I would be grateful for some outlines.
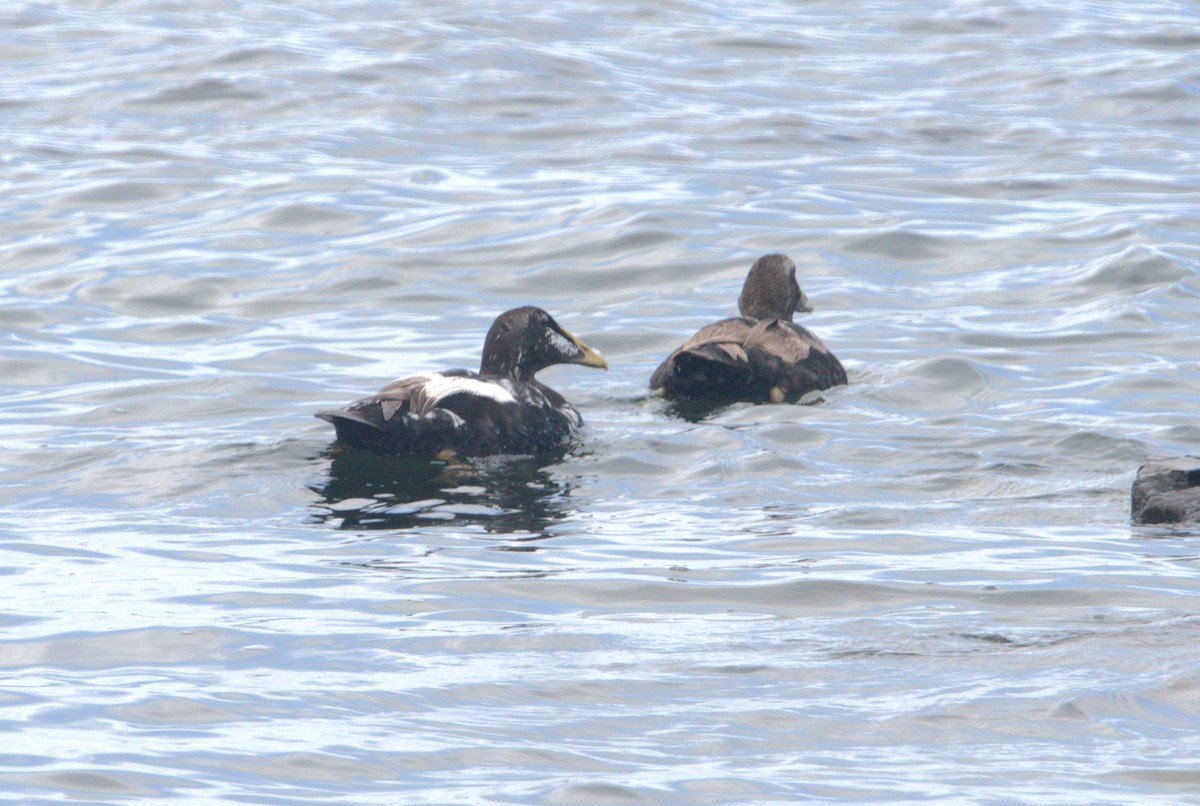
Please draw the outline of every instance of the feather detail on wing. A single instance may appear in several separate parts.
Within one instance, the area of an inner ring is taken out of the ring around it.
[[[427,378],[425,382],[415,389],[411,401],[411,409],[415,414],[423,415],[450,398],[460,394],[490,399],[501,404],[517,402],[511,391],[502,384],[503,380],[482,380],[477,378],[438,373],[434,373]]]
[[[336,412],[323,412],[317,415],[333,423],[343,444],[383,452],[436,453],[446,448],[460,454],[505,453],[533,453],[549,449],[561,443],[580,422],[579,413],[556,392],[535,381],[527,383],[508,378],[492,378],[465,370],[412,376],[394,381],[375,394],[359,400]]]
[[[816,335],[797,325],[777,319],[756,320],[741,317],[722,320],[702,328],[664,361],[650,378],[651,389],[662,389],[669,396],[691,398],[772,399],[777,395],[792,397],[847,382],[843,368]]]

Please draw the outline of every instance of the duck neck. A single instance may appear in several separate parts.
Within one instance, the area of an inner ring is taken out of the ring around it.
[[[521,355],[514,357],[503,357],[485,350],[480,367],[480,374],[508,378],[525,382],[532,380],[535,371],[529,371],[523,364]]]

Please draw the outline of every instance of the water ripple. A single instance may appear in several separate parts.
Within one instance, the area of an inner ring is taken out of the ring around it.
[[[5,598],[0,719],[19,751],[0,753],[0,791],[17,798],[395,802],[676,800],[701,803],[804,798],[1094,800],[1186,799],[1194,793],[1196,530],[1129,526],[1128,485],[1146,455],[1196,452],[1199,155],[1194,131],[1196,14],[1192,5],[927,6],[809,4],[803,9],[684,0],[640,8],[589,3],[515,8],[340,1],[276,8],[142,0],[113,7],[21,5],[6,18],[0,105],[7,117],[0,267],[0,502]],[[336,454],[328,426],[310,416],[408,373],[477,364],[484,332],[500,309],[539,303],[609,357],[608,375],[554,367],[541,375],[585,413],[579,442],[556,461],[420,465]],[[704,323],[732,314],[748,263],[774,250],[791,254],[816,311],[803,319],[845,361],[852,383],[796,406],[730,405],[696,413],[649,397],[645,382],[660,359]]]

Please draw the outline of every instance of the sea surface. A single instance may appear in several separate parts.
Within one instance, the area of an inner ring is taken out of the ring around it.
[[[0,798],[17,802],[314,804],[889,802],[1186,803],[1200,798],[1200,529],[1131,526],[1128,487],[1144,459],[1200,452],[1200,6],[1190,2],[510,2],[93,2],[10,2],[0,19]],[[410,373],[477,364],[485,330],[501,310],[536,303],[609,358],[610,372],[555,366],[539,376],[573,401],[587,423],[566,456],[428,467],[331,451],[332,428],[313,417]],[[845,363],[851,383],[798,405],[732,405],[696,416],[646,394],[654,366],[703,323],[732,314],[747,267],[767,251],[790,254],[816,311],[802,319]]]

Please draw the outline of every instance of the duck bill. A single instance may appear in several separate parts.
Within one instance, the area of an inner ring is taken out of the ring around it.
[[[795,311],[801,313],[812,313],[814,310],[807,297],[802,291],[795,305]]]
[[[571,363],[582,365],[582,366],[608,370],[608,364],[605,358],[597,351],[587,345],[577,337],[568,333],[569,338],[580,351],[580,355],[572,359]]]

